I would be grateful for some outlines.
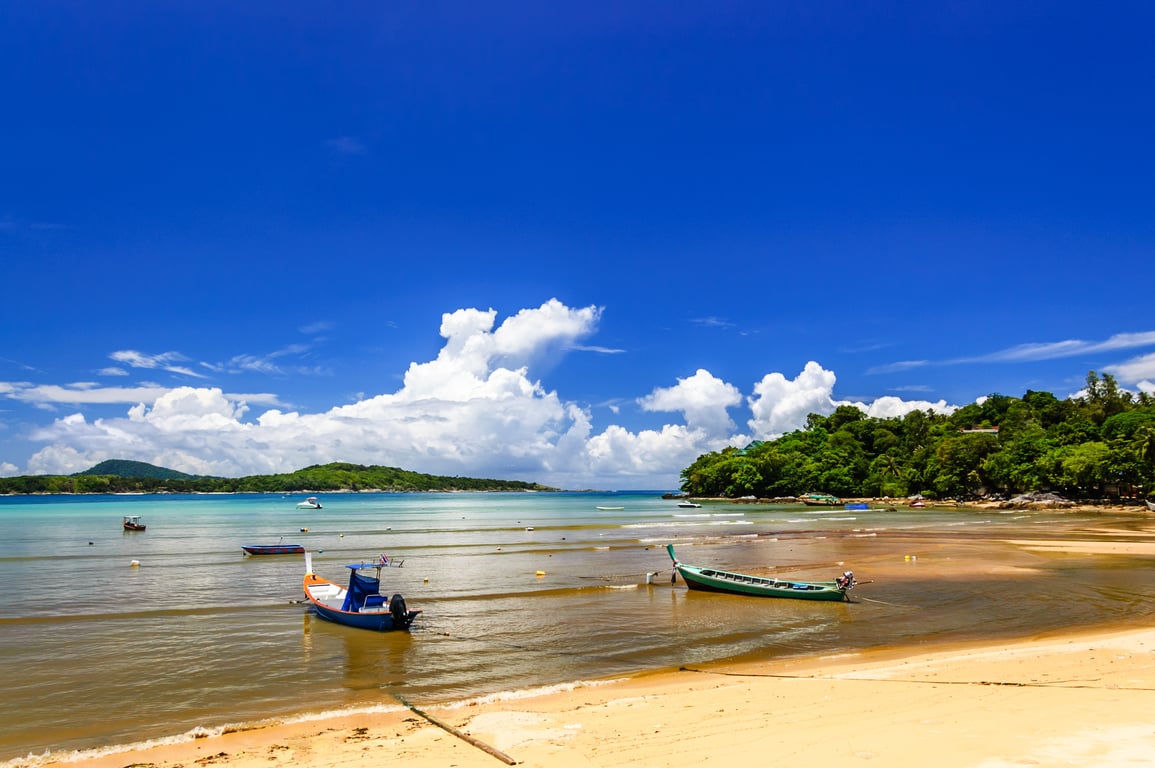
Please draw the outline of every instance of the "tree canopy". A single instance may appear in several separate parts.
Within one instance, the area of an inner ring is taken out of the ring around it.
[[[697,496],[776,498],[794,496],[815,490],[847,497],[901,497],[919,494],[932,498],[963,498],[1047,490],[1080,499],[1106,498],[1155,488],[1155,399],[1145,393],[1134,395],[1119,388],[1112,375],[1089,372],[1084,394],[1062,401],[1050,393],[1029,391],[1020,398],[994,394],[947,415],[918,410],[897,418],[871,418],[854,406],[842,405],[828,416],[810,415],[804,428],[771,440],[705,454],[681,472],[683,492]]]

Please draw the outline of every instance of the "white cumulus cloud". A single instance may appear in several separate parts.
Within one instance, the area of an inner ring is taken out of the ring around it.
[[[91,385],[60,387],[12,385],[1,396],[49,400],[54,403],[119,402],[131,405],[122,417],[89,420],[79,413],[59,418],[30,436],[45,445],[27,463],[31,473],[69,473],[84,470],[105,459],[135,459],[195,474],[230,476],[287,472],[313,464],[336,461],[397,466],[428,473],[530,480],[565,488],[675,488],[680,471],[705,452],[747,444],[752,437],[767,438],[802,427],[809,412],[828,414],[841,403],[832,398],[836,375],[812,361],[792,381],[779,372],[765,375],[746,399],[740,389],[703,369],[635,399],[646,412],[672,414],[670,424],[634,431],[613,423],[596,429],[590,409],[542,386],[539,372],[566,354],[589,354],[598,348],[581,343],[596,332],[602,310],[597,307],[572,308],[552,299],[536,308],[524,309],[498,323],[497,311],[466,308],[443,314],[440,331],[445,343],[434,360],[410,363],[400,388],[312,414],[285,409],[273,394],[231,394],[219,388],[189,386],[104,389]],[[877,415],[897,415],[904,409],[947,406],[883,398],[871,405],[853,404]],[[166,367],[178,358],[175,353],[152,357],[121,352],[117,362],[138,367]],[[738,434],[729,410],[746,405],[750,408],[749,434]]]
[[[1111,374],[1121,382],[1129,384],[1133,383],[1140,384],[1155,379],[1155,353],[1149,353],[1126,361],[1117,365],[1104,367],[1104,372]]]
[[[693,376],[678,380],[677,386],[656,389],[650,394],[640,399],[639,403],[646,411],[683,412],[689,429],[702,429],[705,433],[714,436],[731,432],[735,426],[727,412],[727,408],[738,405],[742,402],[742,394],[736,387],[717,378],[704,369],[698,369]]]
[[[756,439],[771,439],[804,426],[807,415],[811,413],[826,415],[833,412],[838,405],[832,397],[836,376],[814,361],[809,361],[795,379],[789,381],[783,374],[775,372],[766,375],[754,387],[754,395],[747,399],[753,415],[748,424]]]

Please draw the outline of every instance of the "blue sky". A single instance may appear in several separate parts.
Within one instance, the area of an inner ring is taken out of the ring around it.
[[[423,472],[532,480],[567,488],[676,488],[679,471],[703,452],[785,433],[845,402],[882,416],[928,407],[946,411],[990,394],[1078,393],[1089,370],[1112,373],[1130,391],[1155,391],[1155,321],[1150,306],[1155,246],[1152,9],[1146,4],[766,2],[662,3],[235,3],[209,2],[4,2],[0,65],[4,109],[0,195],[0,475],[77,472],[107,458],[136,459],[195,473],[231,476],[286,471],[329,460],[391,465]]]

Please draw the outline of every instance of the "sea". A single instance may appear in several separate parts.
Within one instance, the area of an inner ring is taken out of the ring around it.
[[[7,705],[0,721],[0,765],[17,766],[115,752],[131,745],[177,741],[261,723],[407,705],[427,707],[518,695],[661,669],[735,661],[751,662],[1030,637],[1077,629],[1150,626],[1155,616],[1155,554],[1126,543],[1154,541],[1155,516],[1138,511],[1068,512],[872,505],[870,510],[717,501],[686,509],[657,491],[595,493],[318,493],[321,509],[297,508],[305,494],[40,496],[0,498],[0,690]],[[344,582],[348,564],[387,557],[382,592],[400,594],[421,616],[410,632],[380,633],[325,623],[302,600],[303,555],[248,556],[241,545],[301,543],[321,576]],[[667,545],[686,563],[789,578],[827,581],[851,569],[859,582],[846,603],[752,598],[689,591],[673,571]],[[123,531],[123,515],[140,515],[146,531]]]

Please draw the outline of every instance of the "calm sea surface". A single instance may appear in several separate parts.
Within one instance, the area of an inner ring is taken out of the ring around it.
[[[276,717],[396,704],[395,694],[419,706],[660,668],[721,660],[828,654],[869,648],[1029,636],[1060,628],[1150,624],[1155,613],[1155,556],[1066,552],[1053,545],[1065,540],[1096,542],[1152,541],[1155,519],[1143,514],[1084,514],[941,509],[852,511],[794,506],[719,503],[683,510],[657,492],[490,494],[322,494],[323,510],[296,509],[303,496],[259,495],[0,497],[0,690],[7,705],[0,721],[0,761],[22,763],[32,756],[142,742]],[[425,614],[411,633],[375,633],[323,623],[302,602],[303,556],[243,556],[241,544],[304,544],[320,575],[344,582],[345,564],[387,555],[404,566],[385,570],[383,592],[400,592]],[[861,581],[850,604],[744,598],[688,592],[680,579],[674,584],[665,544],[673,542],[686,563],[825,581],[850,568]],[[147,531],[127,534],[119,525],[124,514],[142,515]]]

